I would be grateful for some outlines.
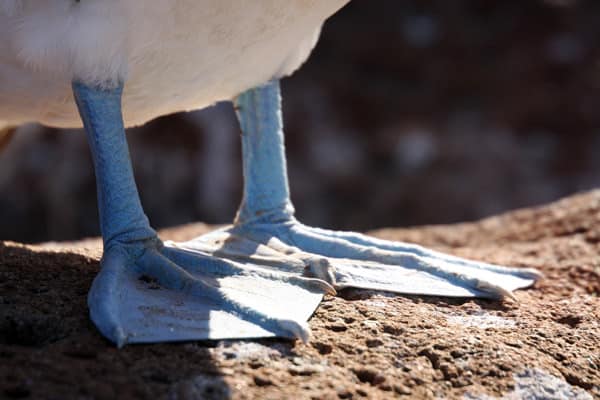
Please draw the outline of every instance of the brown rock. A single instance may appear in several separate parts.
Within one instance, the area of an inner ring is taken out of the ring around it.
[[[100,240],[39,246],[0,242],[0,325],[0,396],[12,398],[21,396],[63,398],[84,397],[113,398],[118,392],[141,398],[192,398],[200,393],[208,399],[226,395],[241,399],[278,398],[390,398],[394,396],[460,398],[466,393],[501,396],[515,389],[515,376],[529,369],[540,370],[562,383],[600,398],[599,340],[600,300],[598,291],[588,292],[589,279],[598,279],[599,241],[589,241],[579,228],[600,233],[600,191],[578,195],[544,207],[521,210],[473,223],[409,229],[390,229],[374,232],[376,236],[397,240],[411,240],[452,254],[504,264],[539,268],[547,276],[530,289],[515,292],[519,303],[409,296],[392,296],[362,291],[349,300],[337,296],[318,309],[311,321],[314,341],[309,345],[283,340],[259,341],[268,351],[248,359],[237,358],[209,343],[141,345],[118,350],[101,338],[87,318],[86,293],[98,268]],[[471,319],[491,315],[502,324],[490,328],[459,324],[457,315]],[[210,228],[192,225],[169,231],[181,240]],[[373,299],[387,311],[383,313],[369,309]],[[351,315],[357,320],[350,324],[344,319]],[[330,324],[346,327],[332,331]],[[43,285],[44,291],[33,291]],[[457,248],[448,243],[461,243]]]

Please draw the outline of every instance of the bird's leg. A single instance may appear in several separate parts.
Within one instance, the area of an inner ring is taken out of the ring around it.
[[[244,179],[243,198],[234,223],[239,226],[263,222],[279,222],[288,221],[293,218],[294,210],[290,199],[287,172],[282,124],[280,91],[278,82],[270,82],[265,86],[244,92],[235,101],[235,107],[241,129],[243,174]]]
[[[323,281],[257,268],[246,268],[240,264],[198,251],[193,254],[164,246],[150,225],[141,205],[132,170],[121,112],[122,84],[110,90],[73,82],[73,92],[87,134],[96,173],[100,222],[104,248],[100,271],[93,283],[88,300],[92,320],[105,336],[120,346],[128,342],[204,339],[228,334],[213,333],[210,315],[198,316],[198,310],[205,310],[205,314],[223,312],[259,326],[274,335],[307,338],[306,314],[297,320],[274,314],[260,306],[266,293],[253,293],[247,281],[261,283],[263,290],[277,290],[281,282],[291,283],[301,289],[298,295],[310,296],[304,292],[317,292],[317,304],[323,292],[334,290]],[[235,338],[235,322],[230,328]],[[257,330],[250,329],[246,334],[250,335]]]
[[[74,82],[73,89],[75,98],[86,132],[95,168],[100,226],[105,250],[109,250],[112,246],[144,242],[159,242],[156,233],[151,227],[142,207],[133,174],[121,113],[121,105],[122,85],[112,89],[101,89]]]
[[[300,271],[303,264],[307,274],[327,281],[339,288],[350,286],[417,294],[497,298],[512,297],[512,290],[532,284],[540,276],[536,270],[503,267],[464,259],[434,251],[412,244],[380,240],[354,232],[338,232],[305,226],[295,219],[289,195],[283,140],[279,83],[275,81],[243,93],[234,101],[242,130],[242,141],[244,188],[243,200],[234,225],[179,245],[190,251],[197,249],[233,259],[267,265],[277,269]]]

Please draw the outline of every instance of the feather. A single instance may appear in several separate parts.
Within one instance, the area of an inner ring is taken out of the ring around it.
[[[0,118],[15,124],[32,121],[63,127],[80,127],[81,123],[72,99],[70,84],[73,79],[97,86],[111,86],[121,81],[126,81],[123,103],[126,126],[138,125],[158,116],[179,111],[203,108],[222,100],[228,100],[245,90],[273,79],[289,75],[303,63],[315,45],[322,22],[349,0],[296,0],[285,2],[277,0],[244,1],[230,0],[159,0],[142,4],[137,0],[56,0],[50,1],[28,0],[16,1],[0,0],[0,89]]]

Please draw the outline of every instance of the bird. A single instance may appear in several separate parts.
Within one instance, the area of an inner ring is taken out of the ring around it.
[[[307,321],[325,295],[350,287],[410,294],[501,299],[514,298],[512,291],[532,285],[541,275],[536,269],[500,266],[445,254],[414,244],[388,241],[353,232],[340,232],[307,226],[296,219],[290,197],[286,167],[280,81],[294,72],[305,62],[317,42],[323,23],[350,0],[165,0],[145,3],[138,0],[0,0],[0,137],[24,123],[33,122],[61,128],[84,128],[92,156],[95,172],[103,256],[88,295],[89,315],[102,335],[119,347],[132,343],[277,336],[308,341],[311,333]],[[181,244],[161,240],[145,215],[134,179],[125,130],[165,114],[204,108],[221,101],[232,101],[241,127],[244,187],[241,205],[232,224]]]

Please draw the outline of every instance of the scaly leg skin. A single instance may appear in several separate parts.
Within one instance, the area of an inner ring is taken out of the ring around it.
[[[246,265],[197,250],[192,253],[164,245],[150,226],[142,207],[134,180],[121,114],[122,84],[109,90],[74,82],[73,90],[77,105],[84,124],[92,154],[96,173],[100,222],[104,248],[100,271],[93,283],[88,298],[91,318],[103,335],[120,347],[127,343],[268,336],[296,337],[306,341],[310,332],[306,322],[325,293],[335,293],[334,289],[323,280],[305,277],[289,272],[266,269],[258,265]]]
[[[351,232],[338,232],[309,227],[298,222],[293,216],[294,210],[290,200],[284,152],[279,85],[276,81],[264,86],[245,92],[236,99],[236,108],[241,126],[244,176],[244,197],[234,225],[208,234],[188,242],[170,245],[190,254],[201,252],[279,270],[306,274],[329,282],[337,289],[348,287],[385,290],[399,293],[501,299],[508,297],[513,298],[512,290],[529,286],[542,275],[533,269],[503,267],[464,259],[434,251],[416,245],[382,240]]]

